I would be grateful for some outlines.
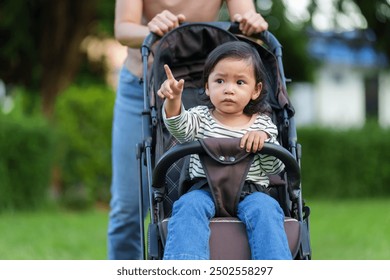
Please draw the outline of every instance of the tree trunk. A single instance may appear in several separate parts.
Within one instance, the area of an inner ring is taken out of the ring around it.
[[[40,48],[40,59],[42,67],[41,91],[42,99],[42,109],[46,117],[51,118],[57,95],[70,84],[79,68],[81,57],[80,45],[82,41],[90,32],[94,24],[95,9],[96,5],[95,0],[58,0],[56,1],[45,1],[47,5],[42,5],[43,10],[40,16],[40,23],[42,31],[39,44]]]

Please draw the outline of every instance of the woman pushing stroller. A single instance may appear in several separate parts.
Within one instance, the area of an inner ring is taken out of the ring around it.
[[[164,66],[168,78],[161,86],[158,92],[159,97],[165,98],[162,112],[165,124],[172,135],[180,142],[184,142],[213,137],[240,138],[240,147],[248,152],[256,153],[262,148],[265,142],[277,144],[277,129],[270,117],[266,114],[268,107],[266,101],[266,75],[264,66],[256,49],[245,42],[236,41],[223,44],[213,50],[209,55],[205,63],[203,76],[206,96],[210,99],[210,106],[199,106],[186,110],[182,104],[181,98],[185,81],[181,80],[177,81],[168,66]],[[283,162],[272,156],[257,154],[249,170],[246,180],[253,187],[248,189],[242,195],[237,207],[237,216],[245,224],[252,255],[252,259],[292,259],[284,227],[284,214],[276,200],[264,192],[270,183],[267,174],[279,174],[284,168]],[[173,205],[172,216],[168,225],[168,233],[164,251],[164,259],[210,259],[209,241],[210,233],[209,222],[216,212],[212,195],[207,188],[200,188],[188,192],[179,198]],[[205,174],[198,156],[193,154],[190,161],[189,172],[191,179],[198,178],[205,178]]]

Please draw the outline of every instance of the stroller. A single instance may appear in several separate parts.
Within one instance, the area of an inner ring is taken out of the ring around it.
[[[157,96],[157,91],[166,78],[163,65],[168,64],[176,78],[186,80],[182,97],[182,101],[186,109],[206,103],[203,98],[204,91],[202,77],[203,65],[208,54],[218,45],[233,40],[243,40],[253,45],[258,51],[267,70],[269,85],[268,101],[272,109],[271,117],[278,129],[280,146],[266,143],[259,153],[272,155],[279,158],[285,165],[285,170],[280,174],[270,176],[269,194],[278,201],[285,214],[285,228],[293,259],[311,259],[309,224],[310,208],[303,202],[300,178],[300,167],[301,147],[297,142],[297,135],[294,120],[294,110],[288,98],[286,87],[286,79],[283,71],[281,46],[275,37],[267,31],[250,38],[243,36],[239,30],[237,23],[225,22],[215,22],[211,23],[184,23],[161,38],[152,33],[146,37],[141,49],[143,65],[144,108],[143,113],[143,143],[138,143],[137,150],[138,170],[140,178],[140,216],[144,217],[142,204],[146,195],[149,199],[150,217],[146,244],[144,220],[140,218],[140,224],[144,259],[162,259],[167,232],[167,227],[173,203],[183,192],[183,172],[186,168],[186,158],[192,154],[198,154],[213,161],[218,155],[210,154],[209,144],[198,141],[180,144],[169,134],[162,121],[161,110],[163,101]],[[210,259],[250,259],[251,255],[244,224],[233,215],[223,215],[210,220]],[[238,147],[237,139],[218,142],[223,139],[216,139],[219,151],[231,151]],[[142,192],[142,169],[146,167],[148,194]],[[217,165],[228,170],[232,167],[218,161]],[[149,55],[153,53],[153,64],[149,67]]]

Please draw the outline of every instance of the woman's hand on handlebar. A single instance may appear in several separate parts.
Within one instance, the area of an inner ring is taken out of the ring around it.
[[[174,15],[174,14],[167,10],[165,10],[155,16],[148,24],[148,27],[150,31],[160,36],[162,36],[171,30],[177,27],[183,22],[184,22],[186,18],[183,14]]]
[[[249,11],[244,14],[245,15],[236,14],[234,15],[233,20],[239,23],[239,28],[244,35],[249,36],[259,33],[268,29],[268,24],[260,14],[255,12],[256,11]]]

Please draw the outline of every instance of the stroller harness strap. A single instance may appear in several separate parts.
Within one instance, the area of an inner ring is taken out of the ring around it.
[[[249,170],[254,158],[254,154],[246,152],[245,149],[240,148],[239,145],[240,139],[236,138],[204,138],[206,139],[199,140],[206,153],[199,156],[201,162],[206,175],[207,179],[216,207],[216,216],[223,217],[232,217],[236,216],[237,206],[240,200],[243,187]]]

